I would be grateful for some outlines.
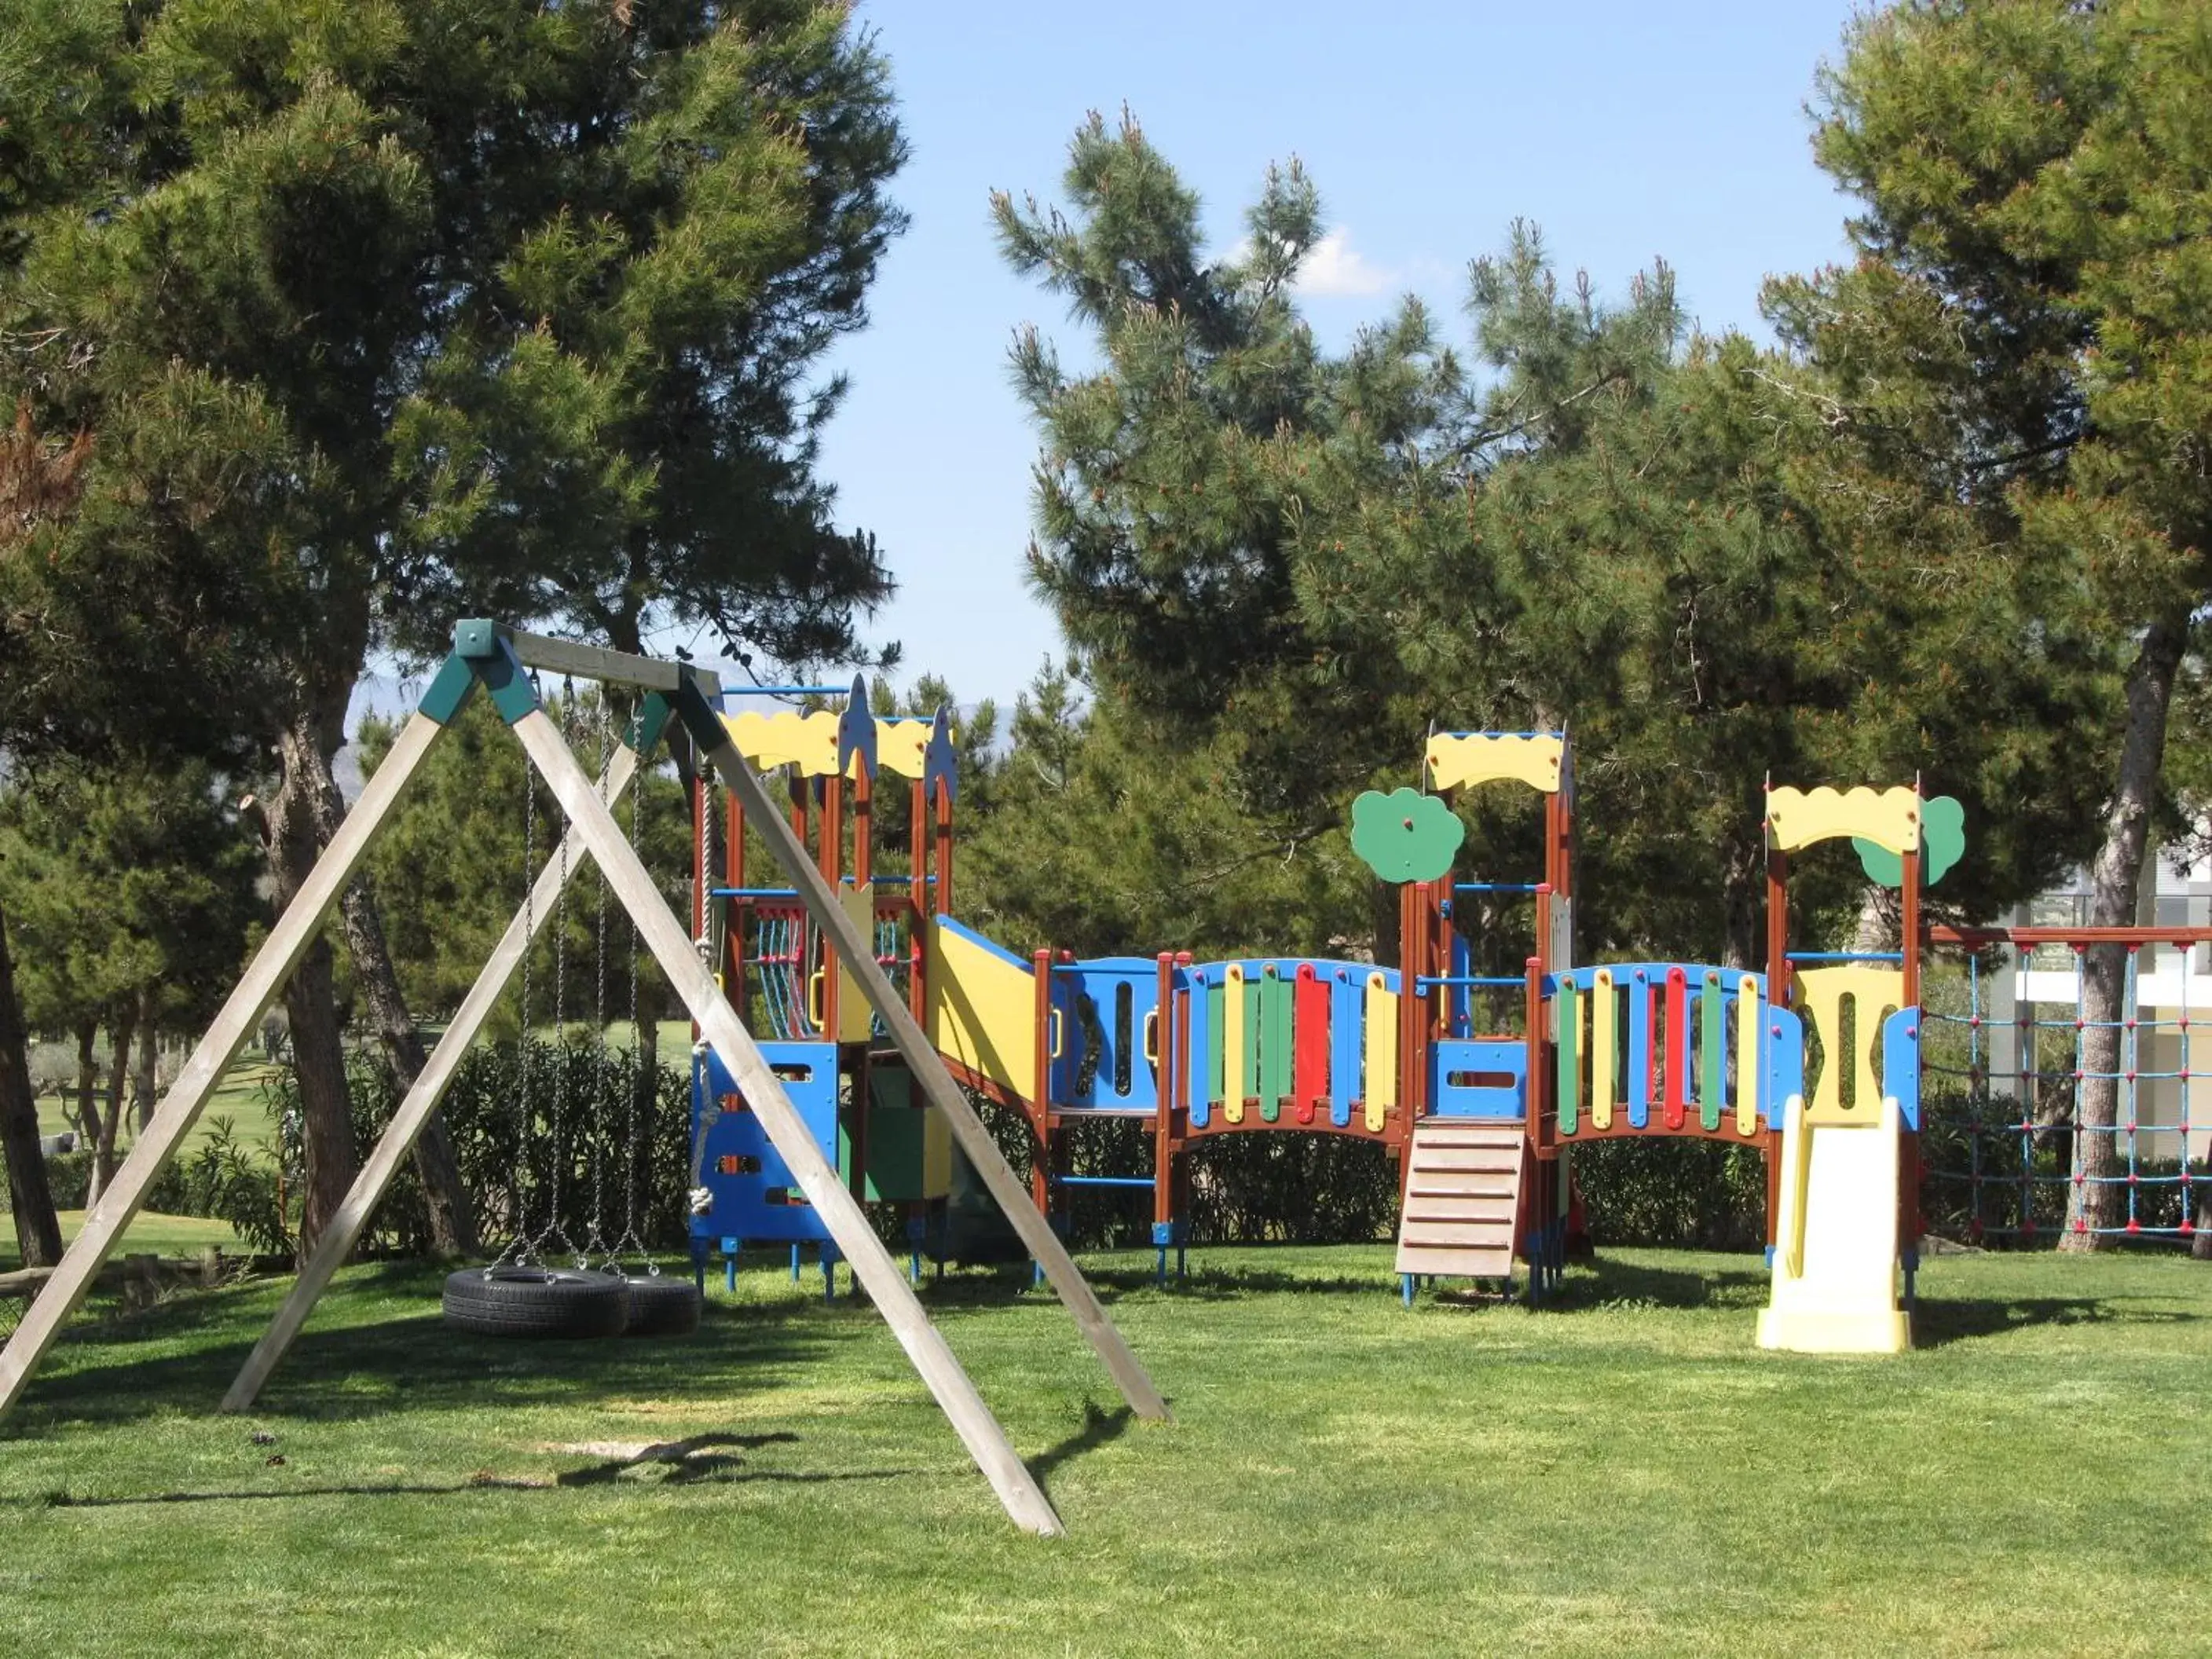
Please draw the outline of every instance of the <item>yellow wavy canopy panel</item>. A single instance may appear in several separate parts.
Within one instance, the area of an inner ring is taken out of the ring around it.
[[[831,710],[819,710],[808,714],[787,710],[771,713],[748,712],[722,716],[732,741],[749,763],[759,770],[790,763],[805,776],[830,776],[837,771],[839,714]]]
[[[1776,848],[1787,852],[1835,837],[1861,837],[1901,856],[1919,848],[1922,800],[1914,788],[1900,786],[1880,791],[1862,785],[1843,793],[1825,785],[1807,792],[1788,787],[1774,787],[1766,794],[1766,820]]]
[[[877,763],[879,769],[909,779],[920,779],[924,776],[927,750],[933,734],[933,722],[921,719],[888,720],[877,718]]]
[[[1543,793],[1557,793],[1560,786],[1565,741],[1557,735],[1522,736],[1489,733],[1446,734],[1431,737],[1424,757],[1432,787],[1442,791],[1501,780],[1518,781]]]

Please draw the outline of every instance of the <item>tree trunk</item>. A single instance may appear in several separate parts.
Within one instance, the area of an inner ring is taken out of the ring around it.
[[[75,1117],[82,1142],[81,1150],[96,1152],[100,1130],[100,1118],[97,1103],[98,1073],[95,1049],[98,1024],[96,1020],[81,1021],[75,1029],[77,1065]],[[96,1202],[102,1187],[101,1174],[96,1158],[83,1206],[88,1212]]]
[[[159,1096],[159,1029],[156,988],[149,984],[140,990],[137,1010],[138,1041],[133,1116],[136,1133],[143,1133],[150,1121]]]
[[[2186,615],[2157,621],[2147,628],[2127,683],[2125,725],[2118,778],[2104,817],[2103,838],[2090,868],[2093,927],[2118,927],[2134,924],[2151,817],[2160,778],[2172,694],[2187,640]],[[2123,946],[2103,945],[2082,952],[2083,1029],[2080,1038],[2081,1105],[2075,1129],[2067,1216],[2058,1248],[2081,1252],[2110,1246],[2113,1238],[2095,1230],[2118,1226],[2125,1212],[2124,1188],[2112,1179],[2118,1164],[2116,1128],[2119,1117],[2123,1008],[2129,954]]]
[[[111,1024],[112,1054],[106,1097],[95,1134],[93,1186],[86,1204],[88,1211],[97,1194],[104,1193],[113,1178],[117,1164],[116,1148],[124,1112],[125,1086],[137,1021],[137,998],[122,999]]]
[[[335,1213],[358,1172],[358,1151],[353,1133],[340,1030],[334,1000],[332,952],[326,938],[318,936],[283,990],[301,1107],[303,1159],[302,1210],[298,1245],[302,1262]],[[280,914],[298,893],[320,854],[316,779],[329,776],[328,757],[342,724],[344,703],[339,696],[333,715],[329,697],[321,709],[302,709],[278,734],[283,781],[265,813],[268,856],[276,910]]]
[[[381,1043],[404,1090],[413,1083],[426,1062],[426,1054],[396,976],[371,888],[365,875],[349,884],[340,904],[344,937],[358,985]],[[447,1129],[440,1113],[428,1118],[414,1147],[413,1161],[425,1198],[433,1250],[442,1255],[455,1256],[473,1253],[477,1243],[472,1217]],[[338,796],[332,780],[328,798],[335,803]]]
[[[1720,966],[1765,974],[1767,965],[1764,957],[1766,919],[1766,867],[1764,835],[1729,842],[1723,866],[1722,905],[1724,932]]]
[[[36,1105],[27,1068],[28,1037],[16,992],[3,913],[0,915],[0,1158],[4,1159],[9,1186],[11,1211],[18,1249],[25,1267],[46,1267],[58,1265],[64,1252],[60,1228],[40,1146]]]

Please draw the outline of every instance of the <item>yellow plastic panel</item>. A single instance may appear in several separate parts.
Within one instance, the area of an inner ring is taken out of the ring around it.
[[[879,718],[875,720],[877,740],[876,764],[879,769],[913,780],[924,776],[925,757],[933,729],[931,721],[921,720],[889,720]],[[848,775],[857,775],[859,763],[857,754],[848,770]]]
[[[1602,1132],[1611,1127],[1616,1086],[1618,1030],[1613,978],[1609,969],[1598,969],[1593,976],[1589,1084],[1589,1116],[1593,1129]]]
[[[833,776],[837,771],[838,715],[830,710],[819,710],[807,714],[787,710],[771,714],[750,712],[723,715],[723,722],[735,747],[757,770],[790,763],[805,776]]]
[[[873,1012],[848,965],[841,963],[839,971],[838,1022],[837,1041],[843,1042],[867,1042],[872,1034]],[[872,945],[874,939],[874,898],[872,883],[841,889],[842,908]]]
[[[1781,787],[1767,792],[1766,818],[1776,848],[1789,852],[1826,840],[1839,837],[1862,837],[1900,855],[1919,848],[1921,799],[1914,789],[1901,786],[1878,792],[1863,785],[1843,793],[1825,785],[1808,792]]]
[[[1242,1124],[1244,1115],[1244,1081],[1248,1070],[1244,974],[1241,966],[1231,963],[1224,969],[1224,995],[1223,999],[1224,1105],[1225,1121],[1231,1124]]]
[[[929,1200],[948,1197],[951,1189],[952,1165],[952,1136],[949,1121],[940,1111],[925,1110],[922,1120],[922,1198]]]
[[[1387,1111],[1397,1103],[1398,1033],[1398,994],[1389,990],[1386,976],[1377,972],[1368,976],[1364,1002],[1365,1077],[1363,1092],[1364,1125],[1370,1133],[1382,1131]]]
[[[1445,790],[1502,780],[1517,781],[1544,793],[1556,793],[1560,785],[1564,742],[1556,735],[1528,737],[1488,734],[1438,734],[1429,740],[1424,758],[1432,788]]]
[[[1796,977],[1796,1005],[1809,1032],[1818,1031],[1823,1056],[1820,1073],[1806,1108],[1808,1122],[1814,1125],[1871,1123],[1878,1118],[1884,1092],[1876,1060],[1883,1018],[1904,1005],[1903,969],[1860,963],[1800,970]],[[1851,1054],[1843,1052],[1842,1004],[1848,996],[1853,1001],[1855,1031]],[[1854,1103],[1846,1109],[1843,1086],[1847,1066],[1852,1078]]]
[[[930,924],[925,1008],[927,1030],[933,1047],[950,1059],[1018,1097],[1027,1098],[1036,1085],[1036,988],[1034,973],[933,921]]]
[[[1736,1128],[1747,1137],[1755,1133],[1759,1127],[1758,1095],[1762,1081],[1759,1062],[1762,1014],[1757,978],[1747,973],[1739,981],[1736,1012],[1737,1026],[1733,1084]]]

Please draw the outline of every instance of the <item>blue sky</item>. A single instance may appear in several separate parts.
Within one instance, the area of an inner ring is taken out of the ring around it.
[[[1805,104],[1854,7],[1845,0],[1701,0],[1692,6],[1585,0],[1577,4],[1318,3],[1133,0],[1100,9],[995,0],[865,0],[858,14],[890,58],[913,155],[894,191],[914,222],[889,253],[871,302],[872,325],[836,353],[852,389],[823,447],[842,521],[877,532],[902,588],[869,632],[904,644],[903,680],[925,669],[946,676],[963,701],[1013,696],[1060,642],[1052,619],[1023,585],[1034,434],[1009,385],[1005,353],[1014,328],[1034,321],[1073,351],[1080,339],[1055,299],[1012,276],[994,252],[987,203],[994,186],[1055,201],[1068,139],[1087,111],[1128,108],[1201,198],[1213,245],[1228,247],[1270,161],[1298,156],[1318,184],[1333,234],[1305,289],[1306,310],[1325,339],[1337,343],[1411,289],[1457,323],[1468,259],[1498,248],[1514,216],[1534,220],[1565,272],[1587,268],[1602,295],[1615,295],[1656,256],[1674,266],[1683,301],[1705,327],[1763,331],[1755,305],[1762,278],[1840,258],[1847,204],[1811,162]]]

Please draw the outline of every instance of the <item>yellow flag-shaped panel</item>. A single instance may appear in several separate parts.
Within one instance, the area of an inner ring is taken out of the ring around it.
[[[831,710],[819,710],[805,714],[787,710],[772,713],[749,712],[723,715],[724,724],[738,751],[757,770],[791,763],[805,776],[830,776],[837,771],[838,715]]]
[[[1429,739],[1425,758],[1432,788],[1445,790],[1501,780],[1518,781],[1544,793],[1556,793],[1560,786],[1564,741],[1557,735],[1525,736],[1470,733],[1435,735]]]
[[[924,775],[926,754],[933,732],[933,724],[927,720],[890,720],[878,718],[876,721],[878,769],[910,779],[921,779]]]
[[[1844,793],[1825,786],[1807,792],[1784,787],[1771,789],[1766,795],[1766,819],[1776,848],[1790,852],[1825,840],[1839,837],[1860,837],[1900,855],[1919,848],[1921,800],[1916,790],[1900,786],[1881,791],[1862,786]]]

